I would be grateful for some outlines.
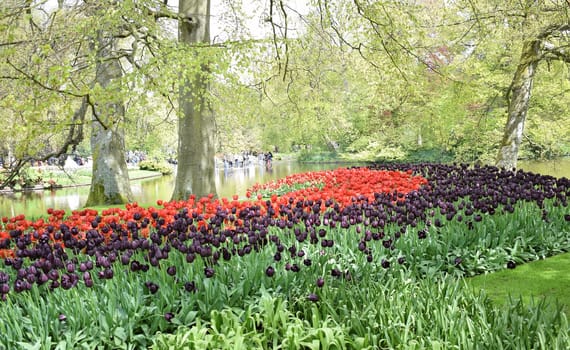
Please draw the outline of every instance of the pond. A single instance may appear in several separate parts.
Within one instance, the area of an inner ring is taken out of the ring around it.
[[[244,197],[247,189],[258,183],[264,183],[296,173],[333,169],[346,165],[335,163],[324,164],[320,163],[275,162],[272,170],[268,171],[262,167],[254,166],[244,168],[226,169],[216,169],[216,184],[218,196],[229,198],[235,194]],[[55,191],[36,191],[21,193],[6,194],[0,195],[0,217],[5,216],[10,217],[25,213],[28,218],[33,218],[46,213],[48,208],[61,209],[68,211],[81,208],[87,200],[89,186],[80,187],[59,189]],[[136,202],[149,204],[154,203],[159,199],[166,200],[170,199],[174,185],[174,176],[164,176],[156,178],[132,181],[132,189]],[[558,160],[542,161],[519,161],[519,169],[560,177],[570,177],[570,158],[563,158]]]

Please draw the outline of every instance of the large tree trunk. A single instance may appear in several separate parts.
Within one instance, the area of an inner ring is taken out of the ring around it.
[[[506,169],[516,169],[518,154],[523,135],[525,121],[531,96],[534,76],[540,57],[540,48],[541,42],[538,40],[532,40],[524,43],[521,55],[521,59],[508,92],[508,117],[503,137],[497,158],[496,165]]]
[[[92,168],[92,182],[86,206],[114,204],[121,204],[129,202],[133,199],[128,173],[125,154],[126,153],[122,125],[124,118],[125,110],[119,89],[111,85],[122,77],[122,70],[119,60],[112,57],[115,41],[114,37],[102,37],[105,35],[100,32],[98,40],[99,46],[98,51],[98,60],[96,68],[96,83],[107,91],[112,101],[105,101],[97,104],[93,111],[91,141],[93,163]]]
[[[183,73],[184,80],[181,84],[179,99],[181,114],[178,126],[178,163],[175,184],[172,200],[185,200],[192,194],[200,197],[216,193],[214,176],[215,132],[215,120],[207,98],[209,71],[208,64],[205,62],[200,65],[200,70],[190,75]],[[184,20],[179,20],[179,41],[184,44],[210,43],[210,0],[180,0],[179,5],[179,14]]]

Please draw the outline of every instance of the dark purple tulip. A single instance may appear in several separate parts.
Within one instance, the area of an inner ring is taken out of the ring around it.
[[[567,214],[564,216],[565,220],[570,222],[570,214]]]
[[[68,273],[71,273],[75,272],[75,264],[71,262],[70,262],[66,264],[66,269]]]
[[[512,269],[516,268],[516,263],[513,261],[511,260],[507,262],[507,267],[508,269]]]
[[[86,287],[91,288],[93,285],[93,280],[91,279],[86,279],[85,281],[84,279],[85,285]]]
[[[7,284],[1,284],[0,287],[0,292],[1,294],[5,294],[9,293],[10,289],[10,286]]]
[[[167,271],[168,275],[173,276],[177,275],[176,274],[176,266],[171,266],[167,268]]]
[[[131,262],[130,266],[130,270],[133,272],[139,271],[141,269],[141,265],[139,261],[135,260]]]
[[[48,273],[48,278],[53,281],[55,281],[59,279],[59,272],[56,270],[50,270]]]
[[[192,282],[186,282],[184,286],[185,290],[188,292],[192,293],[196,292],[196,287],[195,282],[191,281]]]
[[[148,281],[146,282],[145,283],[146,288],[147,287],[151,294],[155,294],[158,291],[159,287],[158,285],[152,282]]]
[[[367,255],[367,260],[369,263],[373,261],[373,256],[370,254]]]
[[[80,262],[79,269],[82,272],[84,272],[88,270],[87,265],[85,262],[82,262],[81,264]]]
[[[206,277],[209,278],[213,277],[215,273],[215,270],[211,267],[205,267],[204,272]]]
[[[381,266],[385,269],[389,268],[390,266],[390,262],[388,260],[382,259],[381,264]]]
[[[105,279],[112,279],[114,274],[112,269],[110,268],[106,268],[104,271],[104,275]]]
[[[171,321],[174,317],[174,315],[170,312],[166,312],[168,313],[165,313],[164,317],[167,322],[171,322]]]
[[[461,264],[463,260],[462,259],[461,257],[456,257],[454,261],[455,266],[457,266]]]
[[[318,295],[317,295],[313,293],[312,293],[308,295],[307,299],[312,302],[317,302],[319,299]]]
[[[47,275],[45,273],[41,272],[38,278],[37,283],[40,285],[46,283],[49,279]]]
[[[17,275],[16,275],[18,279],[20,279],[24,278],[27,274],[27,273],[26,269],[22,268],[21,268],[17,271]]]
[[[342,272],[338,269],[334,268],[331,271],[331,276],[335,277],[339,277],[342,276]]]
[[[66,316],[64,314],[60,314],[58,317],[58,320],[61,322],[65,322],[66,320]]]
[[[271,266],[267,267],[267,268],[265,272],[268,277],[273,277],[273,276],[275,272],[274,268]]]
[[[130,257],[128,253],[127,255],[126,253],[121,255],[121,263],[124,265],[128,265],[130,261]]]
[[[319,277],[316,282],[317,287],[322,288],[324,286],[325,282],[323,278],[321,277]]]
[[[36,282],[36,279],[37,281],[36,275],[32,274],[29,274],[25,276],[26,281],[32,284]]]
[[[403,265],[405,262],[405,257],[402,256],[397,259],[398,263],[398,264]]]

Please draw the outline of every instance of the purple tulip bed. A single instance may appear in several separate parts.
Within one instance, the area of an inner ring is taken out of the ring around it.
[[[133,219],[111,239],[104,239],[97,219],[77,250],[77,240],[64,245],[40,240],[31,242],[32,233],[12,232],[3,246],[14,248],[14,255],[0,261],[0,349],[252,349],[570,349],[569,324],[563,311],[541,299],[527,303],[514,299],[505,305],[496,305],[485,294],[467,287],[463,279],[508,268],[570,251],[570,180],[525,172],[455,164],[379,164],[368,167],[380,177],[399,172],[427,180],[416,190],[399,192],[397,188],[370,196],[357,194],[341,204],[318,184],[296,184],[305,192],[277,202],[271,186],[256,186],[251,192],[263,193],[263,199],[240,204],[240,209],[218,206],[206,218],[184,207],[171,214],[154,210],[147,220],[140,214]],[[74,228],[60,226],[62,236]],[[148,236],[137,236],[142,229],[150,231]]]

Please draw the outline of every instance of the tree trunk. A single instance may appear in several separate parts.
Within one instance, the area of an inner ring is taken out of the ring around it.
[[[179,105],[182,113],[178,125],[178,163],[175,184],[172,200],[186,200],[192,193],[198,197],[216,193],[214,176],[215,134],[215,123],[214,116],[207,97],[209,72],[208,64],[205,62],[200,65],[200,70],[190,75],[184,73],[179,94]],[[179,5],[179,14],[184,20],[179,20],[179,41],[184,44],[210,43],[210,0],[180,0]]]
[[[91,141],[93,163],[92,168],[92,182],[86,206],[117,204],[121,204],[133,201],[125,155],[126,151],[125,147],[123,130],[121,125],[125,115],[125,109],[119,88],[114,88],[112,83],[116,83],[122,76],[121,64],[117,58],[111,58],[116,39],[111,36],[105,38],[103,33],[99,33],[98,44],[98,59],[96,67],[96,83],[107,92],[110,97],[111,101],[103,101],[96,105],[93,111]]]
[[[521,55],[521,59],[514,76],[507,95],[508,103],[508,117],[497,158],[496,165],[506,169],[516,169],[519,148],[523,137],[524,125],[528,110],[532,90],[534,74],[540,59],[540,40],[532,40],[524,43]]]

